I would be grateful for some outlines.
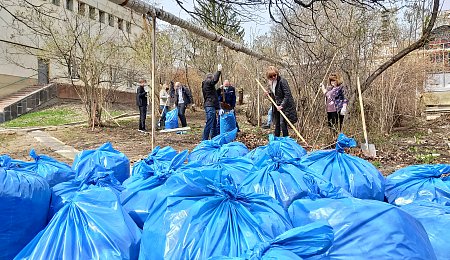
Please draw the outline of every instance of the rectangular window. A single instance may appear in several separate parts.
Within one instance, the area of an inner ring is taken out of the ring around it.
[[[108,14],[108,20],[109,26],[115,27],[114,26],[114,16],[112,14]]]
[[[99,22],[101,23],[105,23],[105,12],[100,10],[99,11]]]
[[[89,15],[90,19],[91,19],[95,20],[96,18],[96,14],[95,7],[89,6]]]
[[[74,4],[73,0],[66,0],[66,8],[71,11],[73,11],[74,6],[72,5]]]
[[[118,19],[118,29],[123,30],[123,19],[119,18]]]
[[[131,33],[131,22],[127,21],[126,24],[126,31],[127,33]]]
[[[60,0],[52,0],[52,3],[55,5],[60,6]]]
[[[82,2],[78,2],[78,14],[84,16],[86,12],[86,4]]]

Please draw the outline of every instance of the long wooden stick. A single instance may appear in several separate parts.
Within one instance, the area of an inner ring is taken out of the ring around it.
[[[117,120],[113,117],[112,116],[102,105],[103,112],[104,110],[110,118],[111,119],[120,127],[120,125]]]
[[[368,139],[366,126],[364,110],[362,96],[360,84],[360,80],[358,75],[357,80],[357,86],[359,98],[360,109],[361,111],[361,115],[363,127],[363,130],[366,146],[368,150]]]
[[[151,112],[152,110],[151,127],[151,146],[152,150],[154,149],[155,139],[155,121],[156,123],[155,116],[155,78],[156,58],[156,16],[153,16],[152,19],[152,73],[152,104]]]
[[[286,121],[293,129],[299,138],[307,145],[309,145],[308,144],[304,138],[301,135],[296,128],[290,121],[286,116],[282,110],[279,110],[280,113]],[[257,82],[263,91],[266,92],[266,90],[263,85],[262,85],[258,79],[256,79]],[[268,97],[269,99],[276,108],[277,106],[277,105],[273,99],[269,96]]]

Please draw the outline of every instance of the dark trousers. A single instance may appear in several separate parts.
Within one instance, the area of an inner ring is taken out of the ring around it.
[[[341,132],[344,118],[344,115],[342,115],[337,112],[327,112],[328,125],[331,130],[335,133],[338,133],[338,128],[340,133]]]
[[[275,126],[274,135],[278,137],[280,136],[280,128],[282,132],[284,137],[285,137],[289,136],[288,131],[287,123],[283,117],[282,117],[280,112],[275,108],[273,108],[273,119],[272,123],[273,122]]]
[[[182,127],[186,127],[187,125],[187,123],[185,115],[186,105],[183,103],[179,103],[177,107],[178,109],[178,116],[181,122]]]
[[[166,115],[168,111],[169,107],[167,106],[160,106],[161,113],[161,117],[159,121],[159,125],[160,127],[164,127],[166,118]]]
[[[140,117],[139,118],[139,130],[146,130],[145,123],[147,110],[147,106],[139,106]]]

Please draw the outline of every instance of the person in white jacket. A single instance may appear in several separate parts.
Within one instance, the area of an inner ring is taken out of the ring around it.
[[[159,94],[160,102],[160,110],[161,116],[158,123],[158,127],[164,127],[167,113],[169,108],[169,104],[168,98],[169,100],[169,95],[168,90],[169,92],[169,87],[167,84],[163,84]]]

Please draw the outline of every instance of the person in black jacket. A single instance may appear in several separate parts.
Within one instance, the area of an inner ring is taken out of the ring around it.
[[[181,122],[182,127],[186,127],[187,123],[185,115],[185,111],[187,106],[192,103],[193,99],[191,92],[188,87],[183,85],[179,82],[176,82],[174,86],[174,91],[173,95],[175,99],[175,104],[178,110],[178,116]]]
[[[266,92],[266,94],[271,96],[274,100],[277,105],[276,106],[272,105],[273,117],[273,122],[275,126],[274,135],[276,136],[280,136],[280,127],[284,137],[285,136],[289,136],[288,131],[288,124],[285,119],[281,116],[280,111],[284,111],[283,112],[292,124],[296,123],[298,119],[296,109],[295,103],[289,86],[287,80],[281,77],[277,68],[273,66],[269,66],[266,72],[266,76],[268,80],[269,86],[269,91]]]
[[[142,132],[146,132],[145,122],[146,118],[147,108],[148,103],[147,98],[147,93],[144,88],[146,81],[145,79],[140,79],[138,85],[136,96],[136,103],[139,108],[140,115],[139,122],[139,129],[138,131]]]
[[[219,80],[221,72],[222,66],[220,63],[218,66],[218,71],[213,76],[212,72],[207,74],[205,79],[202,83],[202,90],[204,101],[204,106],[206,117],[206,122],[203,133],[202,140],[207,140],[213,137],[218,134],[216,122],[217,118],[216,117],[216,110],[219,109],[219,103],[217,91],[215,86]]]
[[[240,132],[239,127],[237,121],[235,109],[236,101],[236,96],[235,87],[231,85],[230,81],[228,80],[224,80],[223,82],[223,86],[222,86],[217,90],[218,94],[219,102],[220,106],[219,115],[221,115],[228,112],[233,112],[234,115],[236,119],[236,127],[238,132]],[[217,121],[220,122],[220,120]],[[219,126],[220,128],[220,123]]]

